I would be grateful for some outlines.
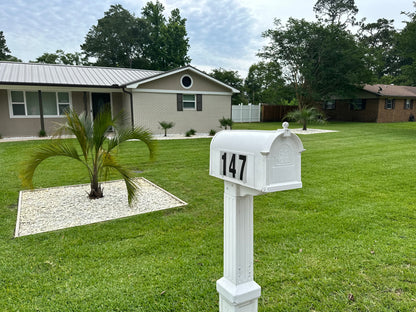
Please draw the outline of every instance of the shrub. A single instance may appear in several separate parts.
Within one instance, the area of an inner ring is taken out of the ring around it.
[[[193,129],[191,129],[187,131],[185,135],[187,137],[189,137],[196,134],[196,131]]]
[[[46,131],[42,129],[41,129],[38,134],[39,137],[46,137]]]
[[[223,117],[223,118],[219,120],[221,128],[224,127],[224,129],[230,128],[231,131],[233,123],[233,122],[231,118],[227,118]]]
[[[214,136],[216,133],[217,132],[213,129],[211,129],[209,133],[210,136]]]

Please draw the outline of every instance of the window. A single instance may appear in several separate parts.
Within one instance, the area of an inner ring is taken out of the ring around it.
[[[366,106],[366,100],[364,99],[355,99],[351,102],[350,106],[350,110],[360,111],[361,110],[365,110]]]
[[[11,91],[10,94],[12,116],[40,116],[39,101],[39,91]],[[70,108],[70,97],[69,92],[41,92],[42,100],[42,104],[43,112],[44,116],[57,116],[64,115],[66,111]]]
[[[395,100],[393,99],[385,99],[385,107],[383,108],[388,109],[394,109],[395,107]]]
[[[64,115],[70,108],[69,92],[58,92],[58,107],[59,115]]]
[[[26,114],[25,106],[24,93],[21,91],[11,91],[11,92],[12,112],[14,116],[25,116]]]
[[[190,109],[195,110],[195,95],[185,94],[183,96],[183,109]]]
[[[192,78],[188,75],[185,75],[181,77],[181,84],[183,88],[188,89],[192,87],[193,82]]]
[[[404,109],[406,110],[413,109],[413,100],[409,99],[405,99],[404,104]]]
[[[202,94],[184,94],[178,93],[177,96],[177,111],[189,110],[193,110],[202,111]]]
[[[335,105],[335,101],[328,101],[324,103],[324,109],[327,110],[335,110],[336,106]]]

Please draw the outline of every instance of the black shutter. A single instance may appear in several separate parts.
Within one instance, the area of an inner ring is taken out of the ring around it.
[[[197,111],[202,111],[202,94],[197,94]]]
[[[388,99],[386,98],[385,100],[384,109],[387,109]]]
[[[413,98],[410,102],[410,109],[413,109],[413,100],[414,102]]]
[[[177,96],[177,111],[183,111],[183,95],[178,93]]]
[[[395,99],[393,99],[392,102],[392,109],[395,109]]]

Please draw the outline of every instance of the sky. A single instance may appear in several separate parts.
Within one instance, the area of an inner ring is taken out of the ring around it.
[[[263,32],[274,27],[274,19],[280,19],[284,25],[289,17],[312,21],[316,19],[313,10],[314,0],[171,0],[161,0],[168,18],[172,9],[179,8],[182,17],[187,19],[186,26],[189,38],[191,65],[208,72],[215,68],[221,68],[238,72],[241,78],[245,78],[251,65],[261,61],[256,55],[267,42],[262,37]],[[142,8],[149,0],[36,0],[0,0],[0,28],[6,39],[6,43],[12,54],[25,62],[32,61],[46,52],[53,53],[60,48],[67,53],[81,52],[80,45],[84,43],[86,34],[113,4],[120,4],[136,16],[140,16]],[[401,12],[414,12],[413,0],[354,0],[359,10],[358,19],[365,17],[367,22],[374,22],[379,18],[394,19],[396,30],[404,27],[403,21],[408,19]]]

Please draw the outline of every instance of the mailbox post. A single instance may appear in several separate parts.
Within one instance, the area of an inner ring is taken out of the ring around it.
[[[302,188],[300,154],[304,150],[301,140],[288,129],[289,124],[285,122],[282,129],[275,131],[227,130],[217,133],[212,140],[210,150],[210,175],[224,180],[224,276],[217,281],[217,291],[219,292],[221,312],[250,312],[257,311],[258,299],[261,294],[261,288],[253,279],[253,196],[271,192],[300,188]]]

